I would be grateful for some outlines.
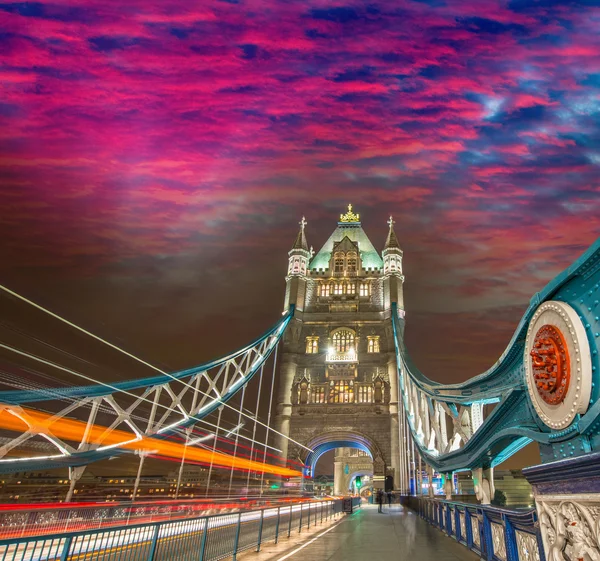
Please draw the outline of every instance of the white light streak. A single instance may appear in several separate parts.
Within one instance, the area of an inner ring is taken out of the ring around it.
[[[181,380],[169,373],[134,355],[68,320],[15,292],[0,284],[0,289],[26,303],[83,333],[118,351],[148,367],[186,386],[194,391],[211,398],[210,395]],[[260,421],[256,420],[258,424],[281,436],[303,448],[312,452],[313,450],[298,442],[286,435],[268,426]],[[237,412],[235,408],[222,401],[219,400],[222,405]],[[107,386],[119,392],[124,391],[112,386]],[[244,413],[241,412],[242,416],[250,417]],[[252,347],[248,347],[244,350],[247,350]],[[235,356],[232,353],[229,357]],[[274,338],[274,341],[278,340]]]
[[[125,390],[120,390],[109,384],[102,382],[78,372],[17,349],[0,343],[0,348],[13,352],[52,367],[82,378],[86,380],[106,387],[154,405],[154,402],[146,398],[131,393]],[[267,447],[277,452],[282,452],[280,449],[272,447],[242,435],[238,435],[242,438],[256,444]],[[30,426],[26,419],[21,417],[13,409],[7,408],[8,412],[16,416]],[[198,419],[192,417],[194,420],[215,427],[215,425],[203,419]],[[111,445],[97,449],[101,450],[112,449],[120,445]],[[37,456],[33,458],[19,458],[18,461],[31,460],[36,460]],[[157,402],[156,405],[170,411],[170,408]],[[41,459],[47,459],[50,457],[64,457],[64,455],[59,456],[48,456],[38,457]],[[12,459],[0,459],[0,463],[12,461],[17,461]],[[132,425],[128,423],[134,432],[139,435],[139,433]],[[136,442],[137,438],[130,442]],[[57,443],[53,442],[54,446]]]

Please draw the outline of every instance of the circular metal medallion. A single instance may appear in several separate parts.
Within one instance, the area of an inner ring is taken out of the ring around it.
[[[530,399],[537,413],[546,425],[556,430],[569,426],[577,414],[585,413],[588,407],[591,394],[592,372],[589,345],[584,326],[573,308],[564,302],[548,301],[539,306],[532,318],[528,329],[524,357],[526,377]]]
[[[556,327],[548,324],[541,327],[536,334],[534,339],[533,348],[530,353],[534,380],[538,393],[545,402],[552,405],[562,403],[569,387],[571,370],[567,345],[563,333]]]

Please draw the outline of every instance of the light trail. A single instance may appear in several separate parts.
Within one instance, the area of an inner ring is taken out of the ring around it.
[[[86,380],[103,386],[134,398],[134,399],[144,401],[154,406],[154,402],[146,398],[118,388],[112,385],[95,379],[76,371],[34,355],[0,343],[0,348],[4,349],[39,362],[46,365],[56,368]],[[265,446],[264,443],[258,442],[240,434],[240,437],[261,446]],[[199,422],[204,422],[210,425],[210,423],[190,415],[190,418]],[[156,403],[157,406],[170,411],[170,408],[160,403]],[[48,392],[52,394],[55,390],[49,387]],[[282,450],[268,446],[279,453]],[[0,459],[0,463],[5,460]]]
[[[0,284],[0,289],[20,300],[27,303],[32,306],[77,330],[124,354],[129,357],[162,374],[186,386],[194,391],[211,398],[210,394],[205,393],[171,374],[132,354],[125,350],[81,327],[19,294]],[[315,451],[298,442],[286,435],[261,422],[257,418],[237,410],[220,399],[212,400],[218,402],[225,407],[231,409],[252,420],[271,431],[283,437],[304,449],[312,452]]]
[[[89,442],[106,446],[119,446],[126,449],[151,451],[168,457],[181,459],[185,446],[178,443],[147,437],[137,438],[134,434],[119,430],[111,430],[107,427],[99,425],[89,425],[85,422],[64,418],[57,418],[49,414],[21,407],[18,412],[5,409],[0,412],[0,428],[18,432],[37,431],[42,435],[49,435],[72,441],[77,440],[81,441],[87,432]],[[234,469],[251,470],[289,477],[302,477],[302,472],[287,468],[231,456],[222,452],[214,452],[198,448],[187,448],[186,457],[193,461],[210,462],[212,457],[214,465]],[[19,460],[11,458],[4,461]]]

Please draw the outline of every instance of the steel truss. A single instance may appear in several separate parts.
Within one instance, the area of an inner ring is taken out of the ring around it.
[[[292,308],[273,328],[251,344],[223,358],[192,368],[165,375],[110,384],[48,389],[0,392],[0,414],[14,416],[22,429],[12,431],[5,436],[0,451],[0,473],[60,467],[81,466],[122,453],[124,446],[148,437],[163,438],[200,421],[219,408],[228,407],[227,402],[250,381],[263,366],[279,342],[293,314]],[[53,424],[64,419],[86,423],[82,438],[71,439],[53,434]],[[49,449],[48,442],[53,452],[38,455],[31,452],[36,448]],[[54,412],[42,422],[36,411]],[[99,436],[91,437],[98,426],[105,428]]]
[[[459,384],[444,385],[426,378],[412,363],[402,340],[404,321],[402,312],[393,304],[393,327],[402,403],[411,438],[425,462],[439,472],[448,474],[455,471],[488,469],[497,465],[532,441],[540,442],[543,462],[561,458],[562,446],[567,441],[571,442],[577,455],[590,452],[590,444],[599,438],[595,425],[600,421],[598,339],[600,333],[593,333],[592,324],[598,321],[600,290],[600,239],[583,256],[533,297],[508,346],[494,366],[484,373]],[[589,408],[583,416],[577,416],[570,426],[562,430],[554,430],[542,422],[533,407],[527,385],[525,357],[526,335],[534,314],[542,304],[551,300],[565,302],[576,311],[586,328],[591,352],[593,390]],[[411,470],[408,459],[404,467],[405,473]],[[403,441],[408,448],[409,437]],[[410,458],[410,450],[404,456]]]

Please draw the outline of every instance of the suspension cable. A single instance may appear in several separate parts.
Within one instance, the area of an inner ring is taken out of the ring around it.
[[[184,381],[142,359],[85,329],[15,292],[0,284],[0,289],[17,298],[27,303],[49,315],[112,348],[156,371],[189,388],[208,397],[214,397],[196,388]],[[312,452],[313,450],[277,431],[269,427],[257,419],[256,422],[289,440],[294,443]],[[224,406],[237,411],[219,398],[214,401],[220,402]],[[250,418],[250,416],[240,411],[240,414]]]

